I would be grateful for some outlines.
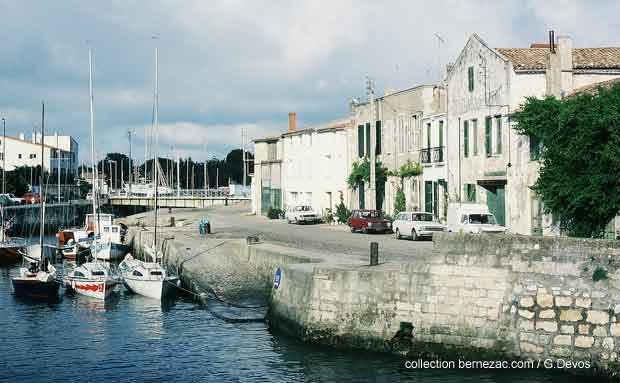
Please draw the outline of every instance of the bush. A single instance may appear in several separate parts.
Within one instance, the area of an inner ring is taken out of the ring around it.
[[[394,216],[395,216],[399,213],[406,210],[406,198],[404,193],[401,188],[397,188],[396,196],[394,206]]]
[[[327,208],[325,211],[324,220],[326,223],[330,224],[334,221],[334,217],[331,209]]]
[[[283,210],[278,208],[270,207],[267,213],[267,217],[270,219],[278,219],[284,214]]]
[[[346,223],[351,214],[351,212],[345,205],[343,201],[342,196],[340,202],[336,207],[336,217],[338,217],[338,221],[341,223]]]
[[[593,281],[595,282],[608,279],[608,274],[607,270],[601,267],[597,267],[593,273],[592,278]]]

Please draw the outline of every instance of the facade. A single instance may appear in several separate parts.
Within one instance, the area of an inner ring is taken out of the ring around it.
[[[347,119],[307,127],[297,131],[295,124],[295,116],[293,112],[289,117],[289,130],[280,136],[255,140],[255,175],[253,179],[253,205],[256,212],[265,215],[270,207],[285,209],[299,205],[309,205],[321,215],[325,215],[328,208],[333,211],[342,198],[345,204],[348,204],[346,181],[349,163],[348,147],[347,143],[351,125]]]
[[[43,156],[44,154],[44,169],[53,175],[57,173],[60,164],[60,172],[63,177],[68,174],[77,175],[78,144],[75,139],[70,136],[62,136],[55,135],[51,136],[45,136]],[[25,140],[23,134],[18,138],[10,137],[6,136],[6,170],[10,171],[20,166],[24,166],[35,167],[41,164],[41,150],[40,141],[41,137],[33,135],[31,140]],[[3,147],[1,143],[2,137],[0,137],[0,166],[2,165]]]
[[[556,231],[551,218],[543,216],[541,204],[531,189],[537,178],[540,165],[537,159],[538,147],[537,143],[515,132],[511,116],[529,96],[541,97],[548,95],[563,97],[579,87],[598,82],[620,77],[620,48],[573,48],[570,37],[559,37],[552,45],[534,44],[529,48],[491,48],[476,34],[470,37],[455,63],[450,66],[447,77],[448,107],[448,180],[450,201],[473,201],[487,204],[500,224],[506,225],[510,232],[524,234],[552,234]]]
[[[442,87],[431,85],[422,85],[412,88],[387,94],[374,100],[374,106],[372,110],[369,102],[353,105],[353,122],[354,126],[349,144],[352,157],[351,162],[370,158],[371,136],[371,127],[375,129],[376,143],[375,147],[377,159],[390,172],[397,172],[400,167],[408,161],[423,164],[423,175],[402,180],[398,177],[388,176],[385,185],[377,185],[376,200],[373,204],[368,185],[361,183],[351,190],[351,205],[355,208],[376,208],[392,214],[397,190],[402,187],[406,200],[407,210],[423,210],[434,213],[439,218],[445,217],[447,168],[447,157],[445,151],[447,141],[447,128],[445,110],[445,92]],[[371,112],[375,117],[375,122],[371,122]]]

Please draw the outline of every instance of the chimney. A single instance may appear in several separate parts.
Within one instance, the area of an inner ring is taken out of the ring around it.
[[[296,130],[296,113],[294,112],[289,112],[289,124],[288,131],[289,133],[297,131]]]
[[[572,39],[566,35],[557,36],[557,44],[554,31],[549,31],[549,38],[550,52],[548,56],[546,71],[547,94],[560,98],[567,94],[573,90],[573,46]]]

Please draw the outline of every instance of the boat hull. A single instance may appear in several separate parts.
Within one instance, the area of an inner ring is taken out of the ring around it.
[[[122,244],[112,243],[108,246],[104,246],[97,251],[96,259],[106,261],[113,261],[122,260],[127,253],[129,253],[130,249],[128,245]]]
[[[23,252],[23,246],[18,246],[14,247],[0,247],[0,265],[4,266],[5,265],[12,265],[18,263],[22,258],[19,252],[21,249]]]
[[[158,280],[146,280],[137,278],[125,277],[123,279],[123,283],[126,288],[133,293],[153,299],[162,299],[172,294],[175,288],[177,278],[164,279]]]
[[[12,281],[14,291],[14,295],[32,299],[45,299],[43,300],[53,299],[57,297],[60,284],[58,281],[41,281],[35,278],[14,278]]]
[[[74,291],[79,294],[93,298],[104,300],[114,293],[117,283],[116,281],[77,279],[65,279],[65,286],[72,289]]]

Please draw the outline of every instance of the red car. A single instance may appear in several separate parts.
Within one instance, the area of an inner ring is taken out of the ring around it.
[[[353,210],[351,215],[347,221],[347,223],[352,233],[353,232],[360,230],[364,233],[373,232],[384,233],[388,233],[392,232],[392,224],[388,219],[384,218],[382,212],[378,210]]]
[[[41,203],[41,198],[39,194],[33,193],[26,193],[21,197],[25,204],[36,204]]]

